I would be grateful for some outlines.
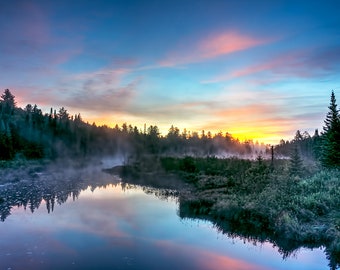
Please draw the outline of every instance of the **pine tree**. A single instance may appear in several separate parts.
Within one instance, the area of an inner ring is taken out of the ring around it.
[[[15,96],[13,95],[12,94],[9,89],[5,89],[4,93],[1,96],[1,101],[2,107],[1,105],[2,112],[0,113],[10,115],[13,113],[15,106],[16,108]]]
[[[297,146],[295,145],[290,157],[289,172],[290,175],[293,176],[302,176],[303,172],[303,163],[298,150]]]
[[[323,166],[332,168],[340,166],[340,121],[339,110],[338,112],[334,91],[332,91],[330,104],[329,111],[326,116],[325,122],[325,126],[323,128],[324,132],[322,137],[323,141],[322,146],[322,154],[321,161]]]
[[[10,135],[9,125],[11,118],[14,113],[14,110],[16,106],[15,98],[12,94],[9,89],[5,89],[4,93],[1,95],[0,104],[0,120],[4,126],[5,132],[8,134],[6,135]]]

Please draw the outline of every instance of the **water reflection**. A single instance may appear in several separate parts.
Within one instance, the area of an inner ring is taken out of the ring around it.
[[[90,168],[86,168],[74,170],[69,169],[64,171],[56,170],[47,170],[43,172],[33,174],[30,178],[19,180],[21,181],[6,183],[0,186],[0,217],[3,222],[11,213],[11,209],[14,207],[23,207],[26,211],[27,207],[32,213],[39,207],[42,202],[45,202],[48,213],[54,210],[55,204],[59,205],[65,203],[70,197],[74,200],[78,197],[81,191],[90,187],[92,191],[96,188],[100,187],[104,187],[109,184],[117,184],[119,179],[104,173],[102,171],[100,167],[92,167]]]
[[[340,265],[339,249],[328,245],[324,242],[312,243],[306,243],[298,241],[287,240],[283,235],[279,235],[269,231],[265,231],[262,227],[258,228],[254,228],[253,224],[242,221],[243,222],[233,222],[223,219],[219,219],[208,214],[207,208],[210,205],[202,205],[191,200],[190,190],[185,190],[180,193],[178,202],[179,204],[178,215],[183,219],[187,218],[194,220],[200,219],[201,220],[210,221],[218,231],[232,239],[235,238],[240,238],[247,242],[255,244],[260,244],[269,242],[278,249],[278,252],[282,255],[283,259],[287,259],[289,257],[295,256],[301,248],[314,249],[321,248],[325,250],[325,255],[329,261],[328,266],[332,269],[338,269]],[[153,179],[160,176],[156,174],[152,175],[143,175],[142,177],[134,176],[132,177],[126,172],[120,175],[123,177],[123,182],[141,184],[152,189],[154,182],[157,182],[157,188],[168,188],[169,184],[168,181],[156,181]]]
[[[316,250],[312,253],[302,250],[297,259],[291,258],[284,262],[276,253],[268,242],[264,242],[259,248],[245,243],[239,238],[228,239],[221,234],[217,235],[210,222],[189,220],[189,212],[184,215],[180,205],[179,211],[177,193],[167,185],[167,189],[157,189],[149,183],[142,188],[130,180],[120,183],[120,179],[115,178],[96,169],[84,170],[66,174],[68,178],[56,172],[45,172],[35,176],[34,181],[22,181],[0,187],[0,197],[4,198],[1,209],[5,222],[0,224],[1,237],[0,246],[0,269],[175,269],[327,269],[327,263],[321,250]],[[175,215],[177,209],[182,218]],[[313,261],[317,256],[319,260]]]

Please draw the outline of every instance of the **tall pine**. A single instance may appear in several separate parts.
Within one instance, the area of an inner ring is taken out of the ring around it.
[[[331,168],[335,168],[340,167],[340,121],[339,110],[338,112],[334,91],[332,91],[330,104],[328,108],[329,108],[329,112],[327,113],[325,121],[324,120],[325,125],[323,128],[323,135],[322,152],[321,161],[323,166]]]

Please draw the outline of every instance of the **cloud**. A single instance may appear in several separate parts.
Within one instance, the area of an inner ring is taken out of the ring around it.
[[[1,23],[1,33],[2,41],[0,46],[5,53],[16,53],[23,54],[35,52],[42,46],[49,43],[51,37],[48,25],[48,21],[47,17],[41,8],[36,3],[29,1],[22,1],[17,3],[16,7],[10,6],[5,7],[4,12],[15,19],[7,20],[7,16],[2,16]]]
[[[160,66],[168,67],[180,65],[200,62],[244,50],[260,45],[270,42],[268,40],[256,38],[234,31],[228,31],[230,32],[221,33],[205,37],[204,39],[200,40],[195,44],[186,44],[184,49],[170,53],[170,55],[160,62]]]
[[[311,79],[317,77],[321,77],[338,73],[340,69],[340,45],[326,48],[313,48],[300,50],[296,50],[282,53],[268,60],[264,59],[263,62],[243,67],[243,68],[234,70],[226,74],[219,75],[211,79],[202,81],[202,83],[215,83],[243,77],[247,77],[261,74],[262,75],[266,74],[269,82],[274,82],[286,78],[290,80],[292,78],[304,78]],[[261,85],[264,83],[263,79],[258,79]]]
[[[54,75],[58,70],[58,66],[68,61],[76,55],[80,54],[83,50],[80,37],[76,34],[69,38],[57,33],[57,27],[53,26],[51,18],[44,7],[33,1],[16,1],[16,5],[5,5],[1,14],[6,14],[6,16],[0,16],[0,33],[1,37],[0,48],[0,59],[1,57],[0,69],[1,73],[11,74],[12,76],[25,77],[26,82],[32,80],[32,75],[35,80],[47,75]]]
[[[104,68],[94,72],[86,72],[78,74],[69,74],[61,73],[54,77],[52,82],[53,88],[43,84],[36,85],[34,82],[25,86],[15,85],[7,86],[12,90],[13,94],[17,97],[18,105],[23,107],[28,103],[37,104],[45,112],[49,112],[50,107],[57,109],[63,106],[69,111],[73,113],[77,113],[86,114],[96,119],[102,118],[103,115],[126,112],[128,114],[130,103],[134,101],[138,93],[139,86],[142,81],[142,77],[136,76],[131,76],[131,70],[119,68],[115,69],[108,68]]]
[[[53,88],[54,89],[51,89],[47,87],[46,88],[41,86],[32,86],[28,85],[26,86],[10,85],[9,87],[15,96],[15,98],[19,106],[23,108],[29,103],[30,104],[37,104],[40,109],[40,105],[41,106],[54,104],[59,102],[56,98],[58,95],[57,89]]]
[[[260,103],[246,105],[242,105],[237,107],[224,109],[223,110],[219,110],[216,114],[217,117],[221,117],[223,118],[232,116],[235,120],[235,117],[240,117],[250,119],[252,119],[259,116],[268,115],[272,115],[272,114],[277,112],[277,109],[273,106],[264,104],[259,102]]]
[[[162,132],[166,134],[171,124],[175,125],[181,129],[187,128],[191,131],[196,131],[200,132],[202,130],[209,131],[215,134],[221,131],[224,133],[228,132],[242,140],[247,139],[252,139],[266,142],[267,143],[278,143],[282,137],[291,137],[296,130],[296,126],[303,128],[305,127],[305,119],[311,117],[308,113],[302,114],[298,113],[290,114],[285,113],[284,104],[280,104],[258,100],[256,102],[255,97],[243,100],[241,104],[237,102],[235,103],[230,102],[223,97],[220,97],[215,100],[193,101],[182,102],[174,104],[161,105],[134,107],[128,112],[137,117],[143,118],[148,123],[156,123]]]
[[[219,110],[212,114],[211,117],[212,121],[202,123],[201,128],[203,130],[215,132],[230,132],[233,136],[242,140],[247,139],[252,139],[274,144],[278,143],[280,139],[293,137],[297,129],[305,131],[306,130],[311,133],[322,124],[322,114],[319,112],[301,112],[300,108],[287,112],[284,105],[278,106],[270,106],[263,104],[253,105],[255,104],[250,104],[250,105],[223,110]]]
[[[137,93],[137,89],[139,84],[142,79],[138,76],[128,80],[127,77],[131,71],[127,69],[112,69],[106,68],[95,72],[85,73],[69,76],[60,83],[65,94],[62,98],[65,105],[70,107],[77,108],[89,111],[100,112],[117,112],[124,111],[127,109],[129,102],[133,100]]]
[[[308,72],[308,68],[311,67],[315,70],[322,74],[326,73],[330,73],[339,72],[340,66],[339,61],[340,63],[340,44],[337,45],[329,47],[318,48],[316,49],[308,55],[306,57],[304,63],[307,70]]]
[[[227,32],[214,36],[203,41],[201,43],[199,46],[199,50],[202,54],[202,58],[213,58],[218,56],[232,53],[243,50],[265,43],[266,41],[258,39],[248,36],[235,32]]]
[[[322,120],[324,116],[323,109],[323,105],[314,101],[320,96],[313,94],[307,95],[303,94],[292,96],[292,94],[283,94],[278,95],[276,92],[264,91],[251,91],[236,89],[227,90],[219,96],[211,100],[184,102],[180,104],[176,111],[181,111],[193,116],[192,119],[183,117],[187,122],[187,127],[194,131],[199,131],[201,130],[210,131],[214,134],[222,131],[223,133],[228,132],[242,140],[247,139],[252,139],[266,142],[267,143],[278,143],[281,138],[291,138],[297,129],[306,130],[311,133],[322,124]],[[174,125],[184,122],[177,116],[177,122],[173,122]]]
[[[266,103],[262,101],[258,101],[257,103],[246,104],[234,106],[227,108],[221,108],[211,113],[211,118],[214,120],[207,124],[202,124],[202,129],[216,131],[218,128],[243,138],[247,136],[252,137],[255,133],[259,136],[264,137],[268,137],[266,135],[282,131],[291,128],[293,124],[290,118],[281,116],[280,107]]]

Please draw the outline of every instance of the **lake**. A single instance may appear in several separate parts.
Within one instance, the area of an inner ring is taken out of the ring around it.
[[[316,270],[329,269],[328,262],[322,249],[311,250],[302,248],[293,255],[284,260],[276,248],[270,243],[255,244],[238,237],[229,238],[221,233],[208,221],[189,219],[181,219],[178,214],[178,199],[173,196],[168,197],[156,189],[146,189],[140,186],[122,184],[120,179],[95,169],[80,172],[62,173],[57,171],[37,173],[30,179],[23,179],[14,183],[0,185],[0,195],[5,201],[1,204],[0,247],[0,269],[207,269],[265,270],[274,269],[301,269]]]

